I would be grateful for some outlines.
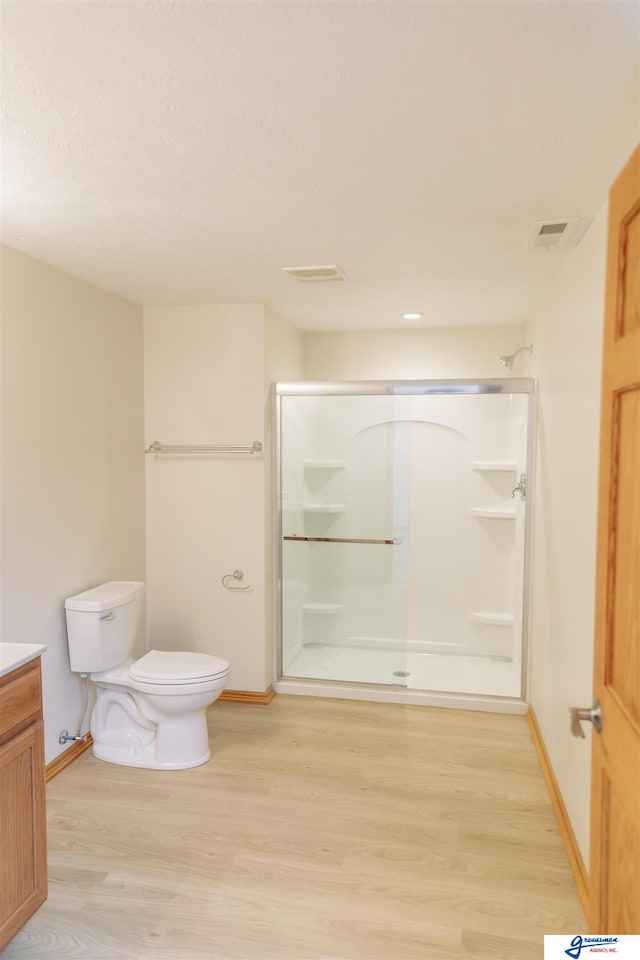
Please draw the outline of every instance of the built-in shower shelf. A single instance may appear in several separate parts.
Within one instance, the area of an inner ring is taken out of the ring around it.
[[[345,468],[345,461],[341,460],[306,460],[304,463],[304,469],[325,470],[339,470]]]
[[[515,520],[516,516],[515,510],[510,509],[488,508],[482,508],[478,507],[471,510],[471,516],[475,518],[482,519]]]
[[[509,614],[495,612],[473,611],[469,613],[469,621],[477,623],[487,625],[510,627],[514,624],[514,617]]]
[[[337,503],[329,503],[325,504],[303,504],[303,510],[305,513],[324,514],[331,514],[340,513],[345,511],[345,504]]]
[[[517,465],[515,462],[497,461],[472,461],[472,470],[480,472],[517,472]]]
[[[332,603],[311,602],[303,604],[303,608],[304,612],[316,615],[334,615],[340,613],[344,608],[344,604]]]

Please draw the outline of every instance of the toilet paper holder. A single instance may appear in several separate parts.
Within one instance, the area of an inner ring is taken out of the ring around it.
[[[247,591],[252,589],[250,585],[241,586],[237,585],[233,585],[234,581],[238,583],[243,580],[244,574],[242,570],[237,569],[233,571],[233,573],[224,575],[221,581],[223,586],[230,591]]]

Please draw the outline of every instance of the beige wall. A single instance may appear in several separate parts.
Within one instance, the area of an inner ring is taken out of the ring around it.
[[[232,668],[228,688],[263,692],[272,680],[273,652],[272,615],[273,571],[271,425],[271,382],[301,376],[301,333],[257,303],[167,308],[145,308],[145,413],[147,442],[245,445],[259,439],[264,444],[264,454],[229,457],[164,459],[147,456],[147,592],[149,645],[162,649],[193,649],[225,658]],[[243,585],[250,585],[252,590],[232,592],[222,587],[222,576],[237,569],[244,571]]]
[[[144,503],[142,313],[139,307],[7,247],[2,247],[2,484],[1,527],[2,639],[7,642],[43,642],[48,648],[43,660],[46,761],[50,761],[64,749],[57,742],[62,728],[75,733],[80,711],[80,679],[69,671],[63,604],[66,597],[107,579],[144,579]]]
[[[263,691],[271,680],[266,676],[265,597],[265,462],[262,455],[163,459],[148,455],[146,471],[147,517],[147,605],[149,646],[161,649],[188,649],[220,656],[231,664],[229,688]],[[145,308],[145,425],[147,441],[181,444],[249,444],[256,439],[264,442],[264,311],[261,304]],[[233,593],[221,586],[222,577],[236,569],[244,571],[243,585],[251,585],[251,591]]]
[[[512,374],[499,364],[498,358],[528,343],[524,326],[510,326],[414,329],[384,331],[307,333],[304,337],[304,380],[392,379],[499,378],[506,375],[529,376],[529,354],[518,356]]]
[[[267,307],[265,313],[265,401],[270,415],[272,407],[272,387],[275,382],[282,381],[295,381],[303,378],[304,358],[303,333]]]
[[[560,273],[553,288],[527,330],[534,344],[533,371],[539,382],[532,611],[532,649],[530,675],[530,699],[587,869],[589,852],[590,728],[586,723],[587,740],[574,739],[569,731],[568,706],[590,706],[592,695],[598,448],[607,211],[603,209]]]

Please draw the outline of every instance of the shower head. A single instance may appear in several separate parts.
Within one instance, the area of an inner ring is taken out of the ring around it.
[[[510,369],[512,369],[515,358],[520,352],[525,351],[529,351],[530,354],[533,348],[533,344],[517,349],[514,353],[510,355],[506,355],[499,358],[499,362],[504,366]]]

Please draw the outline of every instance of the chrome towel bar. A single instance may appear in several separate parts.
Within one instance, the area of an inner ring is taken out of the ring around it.
[[[183,454],[252,454],[261,452],[263,448],[261,441],[253,441],[253,443],[246,445],[171,445],[163,444],[156,440],[151,443],[145,450],[145,454],[154,453]]]

